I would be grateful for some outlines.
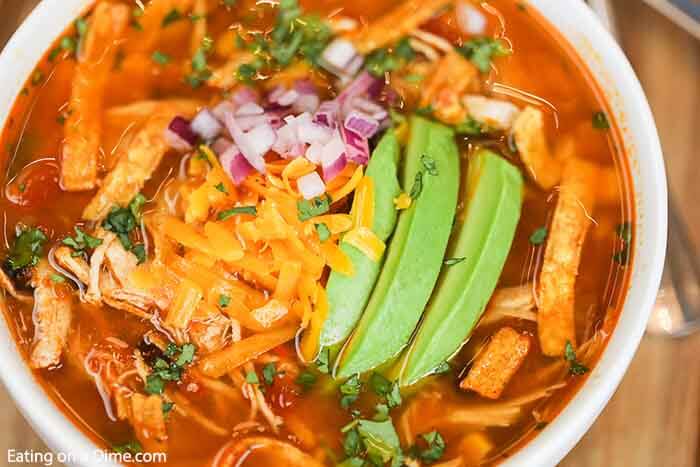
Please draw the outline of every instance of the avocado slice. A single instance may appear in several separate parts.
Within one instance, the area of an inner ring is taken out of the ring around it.
[[[407,386],[434,372],[440,365],[452,357],[469,337],[493,293],[503,269],[513,241],[521,212],[523,192],[523,179],[519,170],[503,158],[488,150],[480,150],[471,159],[463,192],[465,203],[464,216],[459,216],[455,229],[455,237],[448,253],[450,258],[466,258],[453,266],[445,266],[438,285],[412,343],[400,362],[400,385]]]
[[[438,278],[453,223],[459,186],[459,155],[453,131],[447,127],[419,117],[412,117],[410,130],[411,134],[406,154],[402,182],[404,190],[412,193],[414,200],[411,206],[400,214],[396,230],[389,245],[385,263],[368,304],[354,332],[342,350],[335,369],[335,377],[344,378],[373,369],[398,355],[407,344],[418,322]]]
[[[353,263],[355,273],[350,277],[340,273],[331,272],[326,287],[329,306],[328,314],[321,331],[319,344],[321,349],[329,348],[332,357],[351,333],[361,316],[373,289],[382,266],[382,261],[376,262],[349,244],[341,242],[340,247]],[[394,230],[398,216],[394,204],[394,199],[401,193],[398,178],[398,164],[400,153],[399,143],[393,130],[389,130],[382,138],[373,153],[364,175],[372,179],[374,190],[374,198],[372,230],[382,241],[386,241]]]

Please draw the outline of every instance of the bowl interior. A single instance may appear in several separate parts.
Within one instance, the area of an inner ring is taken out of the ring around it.
[[[555,465],[571,449],[590,426],[608,401],[621,379],[639,343],[658,289],[664,260],[666,237],[666,184],[661,150],[653,118],[642,89],[622,51],[588,8],[578,0],[530,0],[530,5],[554,25],[561,38],[574,48],[603,92],[621,132],[627,151],[633,182],[636,216],[635,254],[631,284],[623,310],[614,333],[602,357],[585,384],[560,415],[541,433],[508,461],[504,465]],[[0,347],[4,356],[0,361],[0,374],[5,385],[32,426],[53,450],[74,456],[63,461],[69,465],[117,465],[98,454],[95,445],[66,417],[51,402],[22,359],[6,326],[0,326]],[[4,86],[0,87],[0,120],[3,126],[16,98],[36,65],[50,45],[79,14],[91,4],[93,0],[43,0],[11,39],[0,57],[0,67],[3,71]]]

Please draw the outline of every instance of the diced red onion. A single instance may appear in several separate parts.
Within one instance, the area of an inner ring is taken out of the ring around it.
[[[351,102],[351,108],[358,110],[363,113],[366,114],[376,120],[380,121],[388,117],[388,113],[383,107],[376,103],[368,99],[361,97],[355,97]]]
[[[368,71],[364,71],[354,79],[338,96],[336,100],[341,106],[345,104],[345,102],[359,96],[366,94],[374,86],[381,84],[381,81],[367,72]]]
[[[212,112],[207,109],[202,109],[191,122],[191,129],[203,139],[207,141],[212,140],[218,136],[223,128],[221,124]]]
[[[304,198],[308,200],[315,198],[324,194],[326,190],[326,187],[323,181],[317,172],[312,172],[297,179],[297,187]]]
[[[228,113],[235,113],[237,106],[232,102],[228,100],[225,100],[216,105],[212,110],[213,115],[221,122],[225,122],[225,115]]]
[[[351,41],[341,38],[337,38],[330,42],[321,54],[319,62],[321,66],[332,73],[337,75],[344,74],[349,74],[348,67],[359,54]]]
[[[299,97],[299,93],[295,90],[292,89],[287,91],[278,98],[277,103],[282,106],[285,107],[293,105]]]
[[[261,115],[265,112],[263,108],[254,102],[249,102],[239,107],[235,113],[236,117],[244,116],[257,115]]]
[[[253,103],[257,102],[259,97],[256,91],[249,87],[242,87],[235,91],[230,98],[232,103],[237,107],[240,107],[244,105],[249,103]]]
[[[182,117],[178,116],[171,121],[168,127],[168,129],[175,133],[182,139],[192,146],[193,146],[197,143],[198,137],[196,133],[192,129],[189,121]]]
[[[294,85],[294,89],[301,95],[317,95],[317,91],[316,87],[311,80],[305,79],[297,80]]]
[[[220,156],[220,162],[223,168],[231,178],[235,184],[240,184],[247,176],[255,171],[255,169],[241,153],[239,149],[233,144]]]
[[[176,133],[168,128],[164,130],[164,138],[167,144],[172,148],[181,153],[185,153],[192,150],[192,145],[191,145]]]
[[[348,129],[353,131],[363,137],[368,139],[375,135],[379,127],[379,122],[373,118],[368,116],[367,115],[357,111],[353,111],[345,118],[344,126]]]
[[[331,130],[324,126],[314,122],[313,121],[310,113],[302,113],[295,119],[294,123],[299,141],[308,144],[319,142],[326,143],[332,136]]]
[[[345,141],[346,155],[349,161],[362,165],[366,164],[369,160],[370,155],[369,150],[369,145],[368,140],[357,133],[344,127],[341,127],[341,132],[344,143]]]
[[[314,164],[319,165],[322,163],[323,150],[325,145],[319,142],[315,142],[310,145],[306,151],[305,158]]]
[[[280,97],[286,92],[286,88],[280,85],[279,85],[277,86],[276,86],[270,91],[266,97],[267,100],[272,103],[277,103]]]
[[[333,129],[338,126],[338,118],[339,106],[337,102],[333,101],[323,101],[314,115],[313,121],[318,124]]]
[[[251,142],[255,152],[261,156],[264,156],[274,144],[276,140],[276,136],[275,132],[269,124],[265,123],[255,127],[251,130],[246,135]]]
[[[318,109],[320,103],[320,99],[317,95],[311,94],[301,94],[298,98],[294,103],[292,107],[293,111],[300,113],[304,112],[308,112],[313,113]]]
[[[229,139],[222,137],[218,138],[212,143],[211,148],[217,155],[221,155],[227,151],[233,144]]]
[[[288,158],[300,155],[304,152],[298,152],[302,142],[299,141],[294,118],[288,120],[291,117],[287,117],[287,120],[277,131],[277,139],[271,149],[283,157]]]
[[[327,166],[323,166],[323,177],[326,182],[330,182],[340,174],[344,170],[348,163],[347,158],[344,153],[335,161]]]
[[[269,144],[270,148],[274,143],[274,138],[271,142],[267,140],[260,142],[255,142],[252,136],[253,129],[249,135],[242,130],[233,114],[227,114],[225,120],[226,126],[231,136],[243,155],[254,168],[261,173],[265,173],[266,170],[264,156],[265,152],[261,152],[261,148]],[[269,127],[273,139],[274,137],[274,131]],[[264,136],[269,139],[269,134]]]
[[[329,166],[335,162],[339,158],[345,154],[346,150],[346,146],[344,142],[339,133],[335,133],[333,137],[329,142],[324,145],[321,155],[321,162],[324,167]]]
[[[243,131],[249,131],[258,126],[269,123],[269,119],[267,115],[263,114],[257,115],[250,115],[236,116],[236,120]]]
[[[457,23],[461,31],[471,36],[482,35],[485,33],[487,25],[487,17],[475,6],[465,1],[459,1],[456,7],[456,13]]]

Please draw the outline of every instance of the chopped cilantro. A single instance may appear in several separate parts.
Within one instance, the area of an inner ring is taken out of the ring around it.
[[[460,263],[466,260],[466,258],[464,257],[456,257],[452,258],[448,258],[443,261],[443,264],[447,266],[452,266]]]
[[[326,374],[330,373],[330,349],[325,348],[320,352],[316,362],[317,368],[320,373]]]
[[[64,283],[66,280],[67,279],[63,276],[62,275],[53,273],[50,277],[53,282],[56,283]]]
[[[339,389],[341,394],[341,406],[346,409],[358,399],[362,388],[362,384],[359,378],[359,375],[353,375],[341,385]]]
[[[147,257],[144,244],[134,244],[130,251],[136,256],[138,264],[142,264],[146,261]]]
[[[327,195],[317,197],[310,200],[301,199],[297,203],[298,219],[301,221],[305,221],[328,212],[330,208],[331,200]]]
[[[545,227],[539,227],[532,233],[529,239],[530,243],[534,245],[540,245],[544,243],[548,235],[548,229]]]
[[[451,365],[447,362],[443,362],[434,370],[434,374],[443,374],[448,373],[451,369]]]
[[[32,85],[36,86],[42,83],[44,79],[44,74],[41,70],[37,70],[33,73],[31,81]]]
[[[479,136],[487,132],[483,125],[473,118],[469,117],[463,122],[455,126],[455,131],[459,134],[463,134],[469,136]]]
[[[162,405],[162,411],[164,415],[167,415],[174,407],[174,403],[172,402],[163,402]]]
[[[606,130],[610,129],[610,124],[607,115],[602,111],[598,111],[593,114],[592,121],[593,128],[600,130]]]
[[[386,73],[398,70],[415,57],[415,53],[410,44],[407,38],[403,38],[392,48],[379,48],[368,55],[365,64],[367,71],[371,74],[377,77],[383,77]]]
[[[413,200],[417,200],[422,192],[423,188],[423,172],[418,170],[415,177],[414,182],[409,195]]]
[[[162,27],[166,27],[177,21],[181,20],[183,17],[182,13],[178,10],[178,9],[174,8],[163,18],[162,23]]]
[[[74,255],[77,256],[90,249],[93,249],[102,244],[102,239],[93,237],[86,233],[79,227],[75,226],[74,229],[75,233],[75,237],[67,237],[62,240],[62,243],[74,250]]]
[[[304,391],[310,390],[316,382],[318,378],[314,374],[306,370],[301,372],[298,376],[295,381],[299,386],[301,386]]]
[[[497,57],[506,56],[512,53],[507,47],[506,43],[502,40],[489,37],[480,37],[465,42],[462,46],[457,49],[460,53],[472,62],[481,72],[485,73],[489,71],[491,67],[492,60]]]
[[[125,249],[130,250],[133,245],[129,237],[130,232],[134,230],[136,226],[136,218],[130,209],[126,208],[114,207],[102,223],[102,227],[116,234]]]
[[[376,372],[371,375],[369,382],[370,386],[377,395],[386,400],[388,408],[393,408],[399,406],[402,400],[397,380],[393,383],[382,375]]]
[[[618,225],[616,229],[616,235],[624,242],[629,244],[632,240],[632,226],[630,222],[625,222]]]
[[[240,207],[235,207],[221,212],[217,215],[217,219],[221,221],[226,220],[235,215],[249,215],[253,216],[257,215],[257,210],[256,206],[238,206]]]
[[[229,305],[231,300],[229,296],[222,294],[221,293],[218,300],[218,304],[220,308],[227,308]]]
[[[167,381],[180,381],[182,374],[187,366],[193,362],[196,351],[195,344],[188,343],[178,346],[176,344],[170,343],[164,352],[166,359],[162,358],[156,358],[152,365],[152,371],[146,379],[145,390],[148,394],[162,394],[164,390]]]
[[[164,379],[160,376],[156,374],[152,374],[147,376],[145,387],[145,391],[149,394],[162,394],[165,387],[165,383]]]
[[[427,106],[417,108],[415,111],[416,114],[420,116],[427,117],[432,117],[432,116],[434,112],[434,108],[431,104],[425,105]]]
[[[196,348],[194,344],[188,343],[182,345],[180,350],[180,354],[174,363],[179,366],[189,365],[194,360],[194,356],[196,352]]]
[[[38,228],[26,228],[19,234],[10,250],[6,262],[11,270],[16,271],[29,266],[33,266],[37,264],[41,255],[43,254],[44,245],[48,239],[46,235]]]
[[[256,385],[261,383],[260,382],[257,373],[254,371],[248,371],[246,375],[246,381],[247,383]]]
[[[277,374],[276,364],[274,362],[270,362],[263,367],[262,373],[264,382],[269,386],[274,383],[274,379]]]
[[[238,0],[223,0],[224,5],[228,7],[232,7],[236,5],[237,1]]]
[[[214,186],[216,190],[225,194],[228,194],[228,192],[223,182],[221,182]]]
[[[156,63],[162,65],[167,65],[171,60],[170,56],[160,51],[155,51],[152,55],[152,60]]]
[[[421,437],[428,447],[419,452],[419,456],[422,461],[429,464],[438,461],[444,454],[445,448],[446,446],[444,440],[438,431],[431,431],[431,432],[422,434]]]
[[[128,453],[133,454],[142,452],[142,446],[137,440],[133,440],[126,443],[119,445],[114,445],[112,448],[114,452],[122,454]]]
[[[567,340],[565,347],[565,351],[564,356],[566,361],[569,362],[569,373],[575,376],[579,376],[584,374],[590,370],[587,367],[577,360],[575,350],[571,342]]]
[[[330,238],[331,234],[330,230],[329,229],[326,224],[322,223],[318,223],[320,224],[315,224],[315,227],[319,237],[319,241],[324,242]]]
[[[421,162],[427,173],[433,176],[437,176],[439,174],[436,163],[434,159],[426,155],[421,155]]]

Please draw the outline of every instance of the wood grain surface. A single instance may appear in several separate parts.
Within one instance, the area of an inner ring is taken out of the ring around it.
[[[617,393],[588,434],[561,464],[567,467],[667,467],[689,467],[698,465],[698,443],[700,384],[700,335],[682,340],[668,340],[646,337]],[[673,181],[671,189],[683,206],[689,208],[687,214],[691,218],[696,245],[700,245],[700,212],[695,205],[700,197],[699,171],[696,150],[700,143],[700,43],[637,0],[613,0],[621,32],[621,41],[647,93],[659,127],[669,172]],[[17,411],[4,389],[0,385],[0,413],[4,415],[0,428],[0,467],[10,466],[6,450],[46,449]],[[0,0],[0,47],[4,44],[25,14],[30,10],[37,0]]]

